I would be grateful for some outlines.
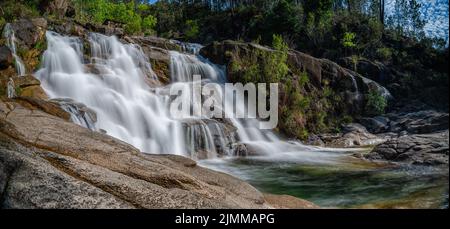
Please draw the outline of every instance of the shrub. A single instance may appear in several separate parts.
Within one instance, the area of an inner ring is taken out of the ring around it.
[[[366,103],[365,110],[368,115],[380,115],[385,113],[385,110],[387,106],[387,101],[385,97],[381,95],[378,91],[371,91],[366,96]]]
[[[150,15],[146,17],[142,20],[142,29],[145,34],[148,35],[154,34],[154,29],[157,23],[157,18],[151,15]]]
[[[356,37],[356,33],[346,32],[345,31],[344,36],[342,40],[342,45],[346,48],[352,48],[356,47],[355,41],[354,41]]]
[[[392,51],[391,49],[386,47],[381,47],[383,48],[379,48],[376,50],[376,54],[379,59],[383,61],[390,61],[392,58]]]
[[[199,28],[198,24],[196,20],[187,20],[185,24],[185,29],[184,33],[185,37],[187,40],[191,40],[196,39],[199,33]]]

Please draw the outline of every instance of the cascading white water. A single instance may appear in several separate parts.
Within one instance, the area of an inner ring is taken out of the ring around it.
[[[97,118],[96,129],[103,129],[110,135],[129,143],[135,146],[144,152],[161,153],[184,154],[184,140],[182,134],[182,123],[170,118],[167,108],[169,101],[168,97],[155,94],[147,84],[146,79],[153,76],[148,60],[144,59],[145,55],[134,45],[125,45],[121,43],[114,37],[109,37],[98,34],[90,34],[89,39],[92,57],[89,61],[83,62],[82,42],[76,38],[61,36],[52,32],[47,32],[48,48],[44,54],[43,67],[36,73],[36,77],[41,80],[42,86],[51,98],[70,98],[85,105],[96,112]],[[88,73],[88,65],[99,70],[99,74]]]
[[[26,74],[26,69],[24,64],[20,57],[18,56],[16,46],[16,39],[14,31],[10,23],[7,23],[4,28],[3,32],[3,36],[5,37],[7,46],[11,51],[15,61],[15,65],[17,73],[20,77]]]
[[[7,96],[8,98],[12,98],[16,97],[15,85],[13,79],[11,78],[9,78],[7,85]]]
[[[68,98],[76,101],[57,100],[65,110],[71,113],[73,122],[94,130],[104,130],[108,134],[131,144],[144,152],[174,154],[189,156],[195,159],[215,158],[219,155],[232,155],[237,142],[243,143],[261,154],[269,154],[277,152],[292,152],[309,148],[297,142],[293,143],[282,141],[272,131],[261,131],[258,127],[256,120],[235,119],[221,120],[210,119],[200,116],[191,116],[185,119],[172,118],[169,111],[171,100],[168,91],[171,85],[157,88],[149,85],[149,80],[155,80],[155,75],[147,58],[139,46],[132,44],[121,44],[117,38],[93,33],[88,36],[91,58],[86,58],[80,38],[62,36],[52,32],[47,32],[48,49],[44,52],[42,68],[34,75],[40,80],[44,89],[51,98]],[[174,84],[180,84],[188,90],[192,90],[192,78],[194,74],[201,75],[205,81],[221,83],[225,81],[224,70],[202,58],[193,54],[184,54],[171,51],[171,77]],[[81,103],[96,112],[96,122],[85,108],[77,103]],[[245,101],[235,101],[241,104]]]

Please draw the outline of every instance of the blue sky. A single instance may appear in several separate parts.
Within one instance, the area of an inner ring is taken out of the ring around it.
[[[425,30],[427,36],[432,37],[439,37],[448,40],[449,34],[449,5],[448,0],[417,0],[422,6],[421,12],[423,18],[429,22],[425,26],[424,30]],[[392,12],[395,0],[386,0],[386,10],[389,15],[390,9]]]

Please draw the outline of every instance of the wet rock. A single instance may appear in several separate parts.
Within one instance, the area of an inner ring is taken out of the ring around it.
[[[14,60],[11,50],[6,46],[0,46],[0,70],[2,70],[7,68],[11,66],[13,66]]]
[[[363,118],[358,121],[363,125],[372,133],[378,134],[379,133],[384,133],[390,130],[390,122],[389,118],[382,116],[376,116],[378,117],[368,118]]]
[[[13,77],[14,82],[16,86],[23,88],[29,87],[32,86],[38,86],[40,85],[40,81],[33,76],[31,75],[24,75],[26,76],[21,76]]]
[[[389,68],[384,65],[384,64],[377,61],[372,61],[365,58],[358,58],[355,62],[355,59],[351,57],[346,57],[339,60],[338,63],[342,66],[346,68],[351,69],[370,79],[375,81],[383,85],[385,85],[393,81],[392,74]]]
[[[62,109],[58,103],[44,100],[36,98],[20,96],[15,98],[14,101],[22,106],[25,107],[30,110],[40,110],[45,112],[49,114],[63,119],[69,121],[71,117],[69,113]]]
[[[365,127],[359,124],[355,123],[351,123],[346,125],[342,127],[342,133],[330,134],[323,134],[319,135],[320,139],[325,143],[325,146],[332,147],[344,148],[351,147],[360,147],[371,146],[379,144],[386,141],[386,137],[377,136],[369,133]]]
[[[97,121],[97,115],[95,111],[89,108],[85,105],[81,103],[74,101],[75,100],[64,98],[66,99],[52,99],[51,102],[55,102],[59,104],[62,109],[63,109],[71,115],[71,120],[75,123],[82,126],[92,130],[96,130],[95,125]]]
[[[41,1],[39,5],[41,9],[42,10],[47,13],[51,15],[55,15],[58,18],[62,18],[66,15],[68,11],[72,11],[74,9],[73,8],[70,4],[70,0],[43,0],[45,1]]]
[[[0,103],[0,167],[2,207],[7,208],[266,208],[270,207],[261,193],[246,183],[228,175],[199,167],[192,160],[173,155],[157,155],[143,154],[133,147],[109,136],[94,132],[38,110],[32,110],[14,102]]]
[[[374,148],[372,152],[364,157],[371,160],[385,160],[397,162],[401,162],[424,165],[437,165],[448,164],[449,156],[449,133],[447,129],[446,131],[428,134],[418,134],[401,136],[390,140]]]
[[[42,88],[43,87],[37,86],[30,86],[23,88],[21,91],[20,96],[27,97],[35,98],[40,99],[44,99],[42,100],[48,99],[48,97],[46,93]]]
[[[135,36],[131,37],[124,37],[124,40],[128,42],[137,44],[141,46],[150,46],[159,48],[167,50],[180,51],[182,51],[182,47],[171,40],[166,39],[152,36],[144,36],[146,37],[140,36]]]
[[[34,19],[21,19],[11,24],[16,36],[18,43],[19,41],[19,46],[21,45],[25,46],[29,49],[33,48],[38,42],[42,42],[45,38],[45,33],[47,29],[47,23],[46,19],[42,18],[36,18]]]
[[[317,205],[311,202],[291,196],[287,195],[282,195],[264,194],[264,197],[267,202],[271,205],[276,208],[283,209],[318,209],[321,208]]]
[[[325,146],[325,144],[323,140],[317,135],[313,134],[311,134],[308,136],[308,140],[306,142],[307,145],[319,146],[321,147]]]
[[[401,112],[397,112],[389,113],[384,116],[379,116],[372,118],[363,118],[359,120],[361,124],[368,128],[369,131],[376,134],[381,133],[391,132],[400,133],[404,131],[411,134],[425,134],[445,130],[449,128],[449,114],[444,112],[440,112],[435,110],[414,110],[416,111]]]

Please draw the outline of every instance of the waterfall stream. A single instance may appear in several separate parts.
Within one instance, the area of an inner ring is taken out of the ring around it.
[[[3,34],[6,40],[6,44],[8,48],[10,48],[11,51],[14,58],[15,64],[16,69],[19,76],[22,76],[26,74],[26,69],[24,64],[20,57],[18,56],[17,52],[16,43],[16,39],[14,31],[10,23],[9,23],[5,25],[4,29]]]

